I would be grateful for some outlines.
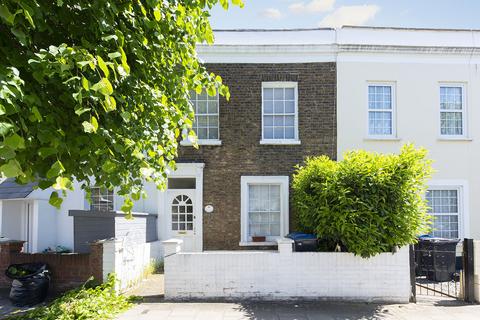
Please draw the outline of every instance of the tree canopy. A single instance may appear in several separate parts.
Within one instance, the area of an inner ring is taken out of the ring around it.
[[[192,136],[193,109],[189,101],[189,92],[205,90],[211,96],[218,92],[228,98],[228,90],[220,77],[208,72],[197,58],[195,48],[197,43],[213,43],[214,37],[209,21],[209,10],[219,2],[226,10],[230,3],[243,6],[240,0],[5,0],[0,5],[0,171],[4,177],[14,177],[20,183],[38,181],[41,189],[52,187],[59,191],[71,190],[76,179],[89,194],[92,183],[108,189],[118,188],[118,192],[125,200],[122,209],[130,213],[134,201],[144,196],[143,181],[154,181],[159,188],[165,186],[166,168],[175,166],[178,142],[187,133]],[[50,204],[60,207],[63,198],[56,191],[51,193]]]

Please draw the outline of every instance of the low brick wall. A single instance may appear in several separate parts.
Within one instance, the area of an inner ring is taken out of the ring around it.
[[[52,276],[52,286],[54,291],[64,291],[79,286],[92,276],[101,281],[103,280],[103,247],[102,243],[95,243],[91,244],[91,253],[87,254],[80,254],[74,253],[70,254],[38,253],[34,254],[22,253],[23,241],[9,241],[5,242],[0,242],[0,287],[9,287],[12,281],[6,277],[4,272],[10,264],[36,262],[47,263]]]
[[[281,300],[298,299],[343,300],[354,301],[408,303],[411,291],[409,255],[408,247],[401,248],[397,253],[382,253],[366,260],[350,253],[318,252],[292,252],[292,241],[288,239],[279,240],[278,251],[217,251],[193,253],[182,251],[182,240],[173,239],[164,242],[165,259],[165,298],[170,299],[250,299]]]

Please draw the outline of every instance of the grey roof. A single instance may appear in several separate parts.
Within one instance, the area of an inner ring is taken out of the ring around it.
[[[37,183],[30,183],[23,185],[16,183],[14,178],[8,178],[0,184],[0,200],[11,199],[17,199],[26,198],[34,189]]]

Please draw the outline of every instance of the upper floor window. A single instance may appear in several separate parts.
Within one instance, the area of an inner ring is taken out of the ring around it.
[[[261,143],[267,144],[272,143],[286,144],[293,143],[298,143],[298,105],[297,82],[262,82],[262,139]]]
[[[440,85],[440,132],[441,136],[465,136],[465,110],[464,85]]]
[[[212,97],[203,92],[197,95],[195,91],[190,94],[192,105],[193,103],[195,114],[195,119],[193,125],[193,129],[197,136],[199,144],[214,140],[219,140],[219,99],[218,94]]]
[[[391,137],[395,135],[394,108],[394,86],[391,84],[370,84],[368,87],[368,136],[379,136],[383,137],[387,136]]]
[[[114,211],[114,191],[98,187],[91,187],[91,199],[90,210],[95,211]]]

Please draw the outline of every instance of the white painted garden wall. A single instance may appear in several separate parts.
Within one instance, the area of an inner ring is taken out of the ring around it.
[[[107,278],[109,273],[115,273],[118,281],[116,290],[123,291],[135,285],[145,277],[147,269],[152,260],[161,260],[163,254],[161,241],[157,241],[145,243],[136,243],[130,242],[120,239],[113,239],[103,241],[103,276],[104,282]]]
[[[279,300],[300,298],[309,299],[317,299],[408,303],[411,291],[410,280],[409,252],[407,247],[400,249],[396,254],[386,253],[367,259],[357,257],[350,253],[305,252],[292,252],[292,241],[288,239],[279,240],[279,251],[214,251],[194,253],[182,252],[182,240],[172,239],[164,241],[165,259],[165,298],[170,299],[210,299],[214,298],[231,299],[252,299]]]

